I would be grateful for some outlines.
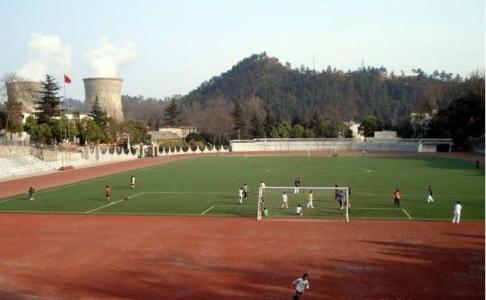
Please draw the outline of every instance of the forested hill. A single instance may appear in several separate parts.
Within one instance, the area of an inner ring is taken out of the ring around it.
[[[211,79],[181,99],[184,106],[194,106],[199,110],[216,101],[223,106],[229,108],[237,101],[244,109],[246,105],[252,106],[245,111],[262,110],[260,117],[270,113],[275,120],[301,120],[305,122],[317,111],[323,118],[336,119],[343,121],[352,120],[360,121],[365,115],[374,115],[395,126],[401,119],[408,118],[411,112],[429,112],[434,109],[446,107],[452,100],[464,95],[468,82],[463,80],[459,75],[436,71],[432,74],[426,74],[420,69],[413,70],[414,76],[390,73],[384,68],[369,67],[345,72],[328,67],[325,71],[315,71],[303,67],[296,69],[287,64],[282,64],[278,59],[262,53],[253,55],[240,61],[228,71]]]

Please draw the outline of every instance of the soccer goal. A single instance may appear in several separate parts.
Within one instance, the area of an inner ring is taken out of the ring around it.
[[[281,218],[296,219],[323,218],[330,218],[343,219],[349,223],[349,216],[350,200],[348,187],[302,187],[298,188],[292,187],[276,187],[271,186],[259,189],[257,212],[257,220],[261,220],[264,218]]]

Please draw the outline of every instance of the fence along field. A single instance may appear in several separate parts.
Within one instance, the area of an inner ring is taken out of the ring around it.
[[[352,188],[350,219],[357,218],[408,219],[449,219],[454,201],[460,200],[464,206],[462,219],[484,219],[484,171],[475,169],[472,163],[463,160],[433,157],[269,157],[234,156],[230,157],[205,157],[145,168],[130,172],[90,180],[38,192],[35,201],[27,201],[26,195],[0,200],[0,211],[51,212],[70,212],[91,214],[116,213],[122,214],[225,215],[255,217],[259,182],[263,180],[269,186],[292,186],[295,178],[300,177],[303,186],[332,186],[336,184]],[[246,182],[251,190],[247,201],[238,205],[238,190]],[[400,209],[393,207],[392,193],[395,188],[401,189],[402,199]],[[109,184],[113,190],[112,204],[104,199],[103,187]],[[429,184],[433,187],[435,203],[426,204],[426,189]],[[128,181],[132,174],[137,177],[137,187],[132,190]]]

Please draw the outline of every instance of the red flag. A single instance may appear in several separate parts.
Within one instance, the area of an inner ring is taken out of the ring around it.
[[[65,73],[64,75],[64,82],[70,84],[71,82],[70,76],[69,78]]]

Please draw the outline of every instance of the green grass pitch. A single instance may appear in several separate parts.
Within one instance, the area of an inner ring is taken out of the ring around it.
[[[413,219],[450,219],[454,201],[460,200],[463,205],[462,219],[484,219],[484,192],[485,184],[484,170],[476,170],[473,163],[457,159],[429,157],[285,157],[218,156],[193,158],[86,181],[38,192],[35,201],[28,201],[26,195],[0,200],[0,211],[59,212],[71,212],[97,214],[112,213],[169,214],[256,216],[257,186],[262,179],[269,186],[292,186],[295,177],[300,177],[304,186],[349,186],[353,189],[351,218],[387,218],[408,219],[401,209],[393,209],[392,191],[396,188],[401,189],[402,198],[401,205]],[[246,182],[250,186],[249,200],[241,206],[237,202],[237,190]],[[108,183],[113,189],[112,206],[104,198],[103,187]],[[435,203],[426,204],[426,189],[429,184],[433,186]],[[132,190],[128,180],[133,173],[137,179],[137,187]],[[127,201],[117,201],[129,196]]]

